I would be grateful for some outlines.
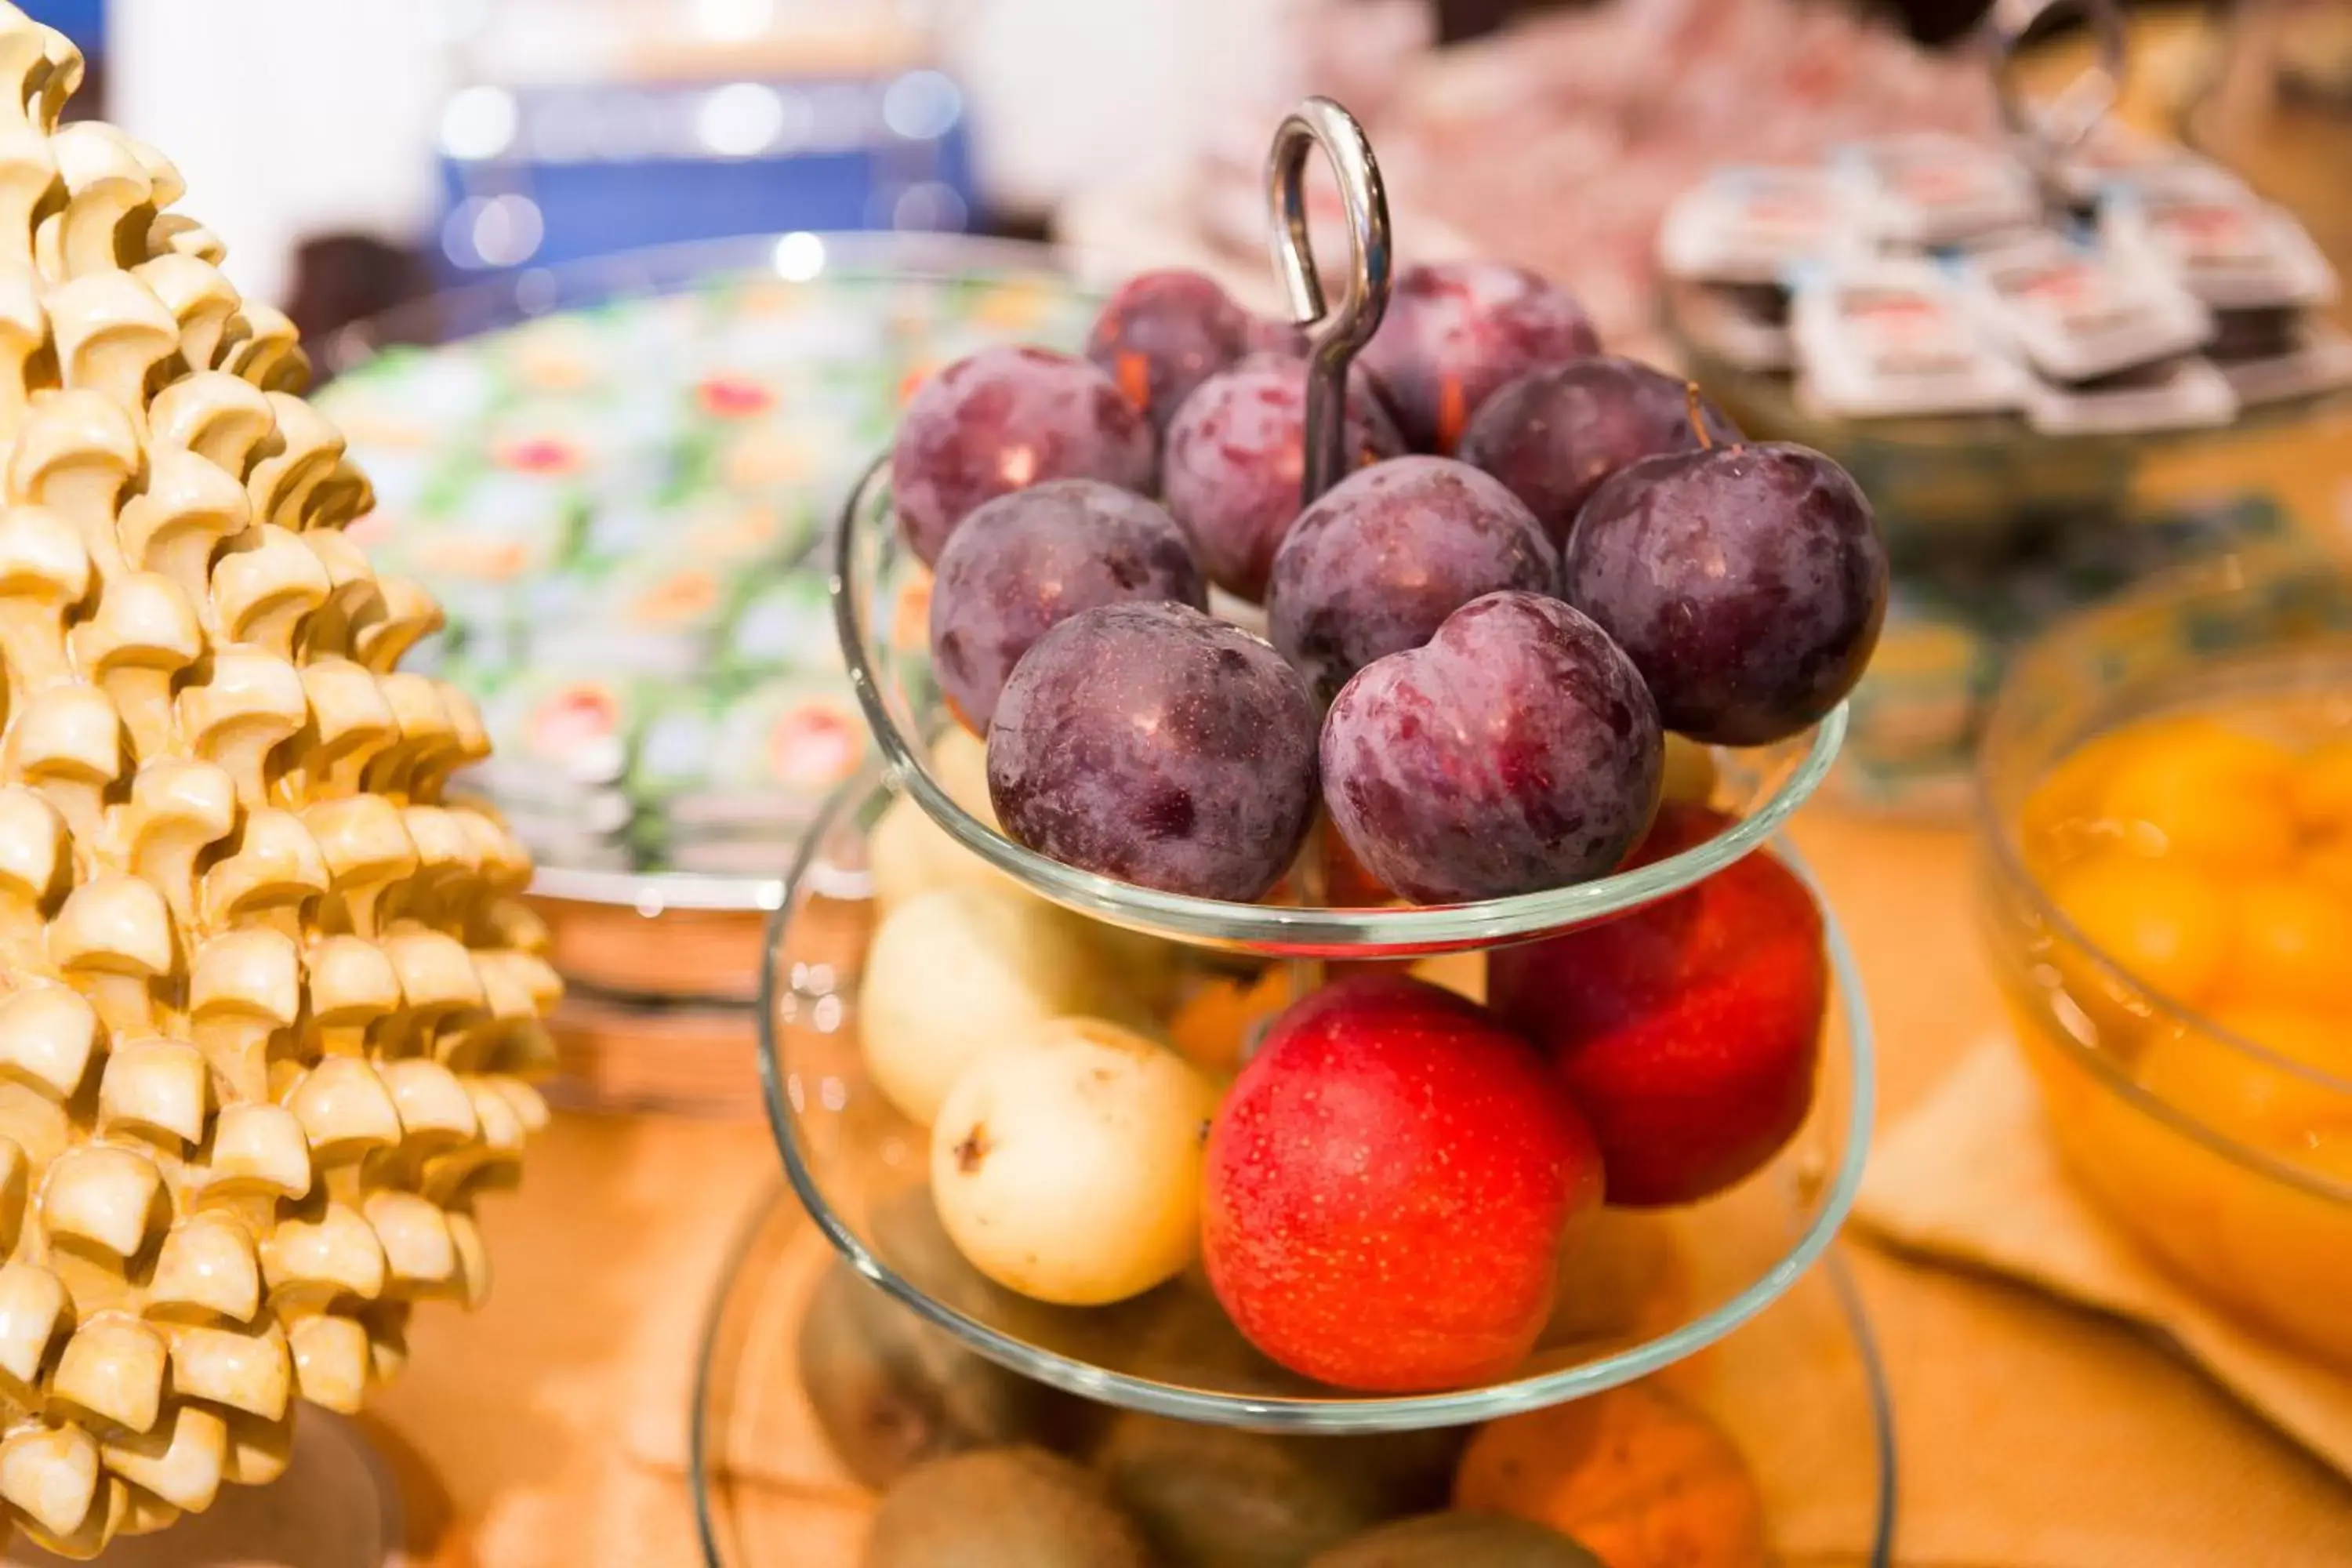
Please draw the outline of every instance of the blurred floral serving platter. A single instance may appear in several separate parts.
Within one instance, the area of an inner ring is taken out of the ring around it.
[[[478,697],[499,753],[478,781],[539,860],[541,894],[640,905],[755,907],[826,796],[864,762],[869,743],[841,663],[814,543],[863,469],[887,442],[905,392],[932,368],[997,341],[1076,345],[1097,307],[1035,250],[932,245],[914,255],[854,238],[794,247],[787,241],[688,249],[669,268],[604,268],[618,297],[567,280],[588,302],[529,316],[528,295],[490,311],[511,324],[427,347],[389,347],[342,374],[321,399],[377,483],[377,510],[353,529],[382,567],[424,581],[446,605],[448,625],[414,657]]]

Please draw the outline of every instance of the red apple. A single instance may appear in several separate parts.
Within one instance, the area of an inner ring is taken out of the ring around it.
[[[1563,1251],[1576,1222],[1598,1206],[1602,1175],[1591,1134],[1539,1054],[1476,1005],[1446,991],[1395,974],[1365,974],[1328,985],[1279,1016],[1215,1117],[1206,1151],[1203,1252],[1210,1282],[1236,1327],[1264,1353],[1290,1369],[1340,1387],[1376,1392],[1425,1392],[1474,1384],[1508,1373],[1531,1349],[1549,1313]]]
[[[1489,955],[1489,998],[1497,1014],[1547,1050],[1601,1147],[1611,1205],[1643,1207],[1691,1203],[1722,1191],[1762,1167],[1792,1136],[1810,1110],[1828,990],[1822,921],[1810,890],[1778,859],[1758,851],[1687,890],[1601,925]],[[1668,803],[1630,864],[1654,862],[1706,840],[1728,826],[1722,815],[1694,804]]]

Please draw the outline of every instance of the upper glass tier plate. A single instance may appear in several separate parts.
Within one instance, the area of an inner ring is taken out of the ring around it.
[[[959,805],[932,770],[929,742],[954,723],[930,670],[928,637],[929,569],[904,545],[890,497],[887,462],[877,462],[851,498],[836,530],[831,590],[845,662],[883,758],[922,809],[957,842],[1043,897],[1108,922],[1193,944],[1295,957],[1409,957],[1493,946],[1595,923],[1689,887],[1761,846],[1823,781],[1846,731],[1843,704],[1815,728],[1772,747],[1716,752],[1720,780],[1712,803],[1738,820],[1708,842],[1650,865],[1571,886],[1471,903],[1441,906],[1370,908],[1237,902],[1158,891],[1072,867],[1015,843]]]

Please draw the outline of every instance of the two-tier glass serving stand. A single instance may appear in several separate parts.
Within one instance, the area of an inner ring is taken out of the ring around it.
[[[880,465],[848,504],[834,540],[833,594],[845,662],[877,743],[878,762],[840,794],[807,840],[770,924],[759,1016],[764,1098],[791,1188],[762,1208],[746,1233],[705,1331],[693,1436],[698,1510],[708,1560],[734,1568],[805,1561],[812,1542],[791,1488],[760,1480],[785,1432],[807,1426],[777,1302],[828,1248],[882,1291],[974,1352],[1037,1382],[1113,1406],[1189,1421],[1298,1434],[1368,1434],[1470,1424],[1589,1396],[1646,1376],[1670,1375],[1733,1436],[1762,1488],[1780,1560],[1885,1561],[1892,1544],[1895,1468],[1885,1393],[1857,1304],[1831,1248],[1861,1176],[1873,1100],[1874,1050],[1853,958],[1833,921],[1826,922],[1833,997],[1810,1118],[1769,1166],[1730,1191],[1685,1208],[1611,1216],[1620,1234],[1667,1260],[1675,1284],[1632,1322],[1567,1337],[1494,1382],[1441,1393],[1368,1396],[1308,1383],[1241,1351],[1237,1335],[1166,1331],[1206,1288],[1184,1276],[1128,1303],[1090,1310],[1048,1307],[998,1289],[942,1244],[927,1192],[927,1136],[871,1087],[860,1058],[856,999],[861,964],[876,918],[865,879],[875,824],[905,795],[957,845],[1024,889],[1094,920],[1181,945],[1202,970],[1288,965],[1293,988],[1314,984],[1328,966],[1475,953],[1609,920],[1687,888],[1763,846],[1823,779],[1844,734],[1843,709],[1780,746],[1717,753],[1716,804],[1734,823],[1710,842],[1652,865],[1569,888],[1452,906],[1356,908],[1318,903],[1237,903],[1153,891],[1073,868],[1014,844],[959,804],[932,768],[929,742],[953,722],[928,668],[921,610],[929,575],[902,542]],[[1333,470],[1317,460],[1317,430],[1334,428],[1347,359],[1377,325],[1388,286],[1386,202],[1361,129],[1336,105],[1311,100],[1285,122],[1268,165],[1277,271],[1315,344],[1307,417],[1310,494]],[[1338,173],[1354,239],[1346,298],[1327,303],[1302,232],[1300,176],[1318,147]]]

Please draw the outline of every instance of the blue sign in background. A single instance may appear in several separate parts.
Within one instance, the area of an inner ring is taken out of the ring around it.
[[[96,56],[103,47],[104,0],[18,0],[19,7],[30,16],[68,35],[86,56]]]
[[[885,77],[665,85],[600,84],[512,89],[477,87],[446,122],[440,170],[445,205],[433,255],[446,281],[471,280],[662,244],[789,231],[961,230],[970,226],[975,195],[961,94],[938,72],[907,71]]]

